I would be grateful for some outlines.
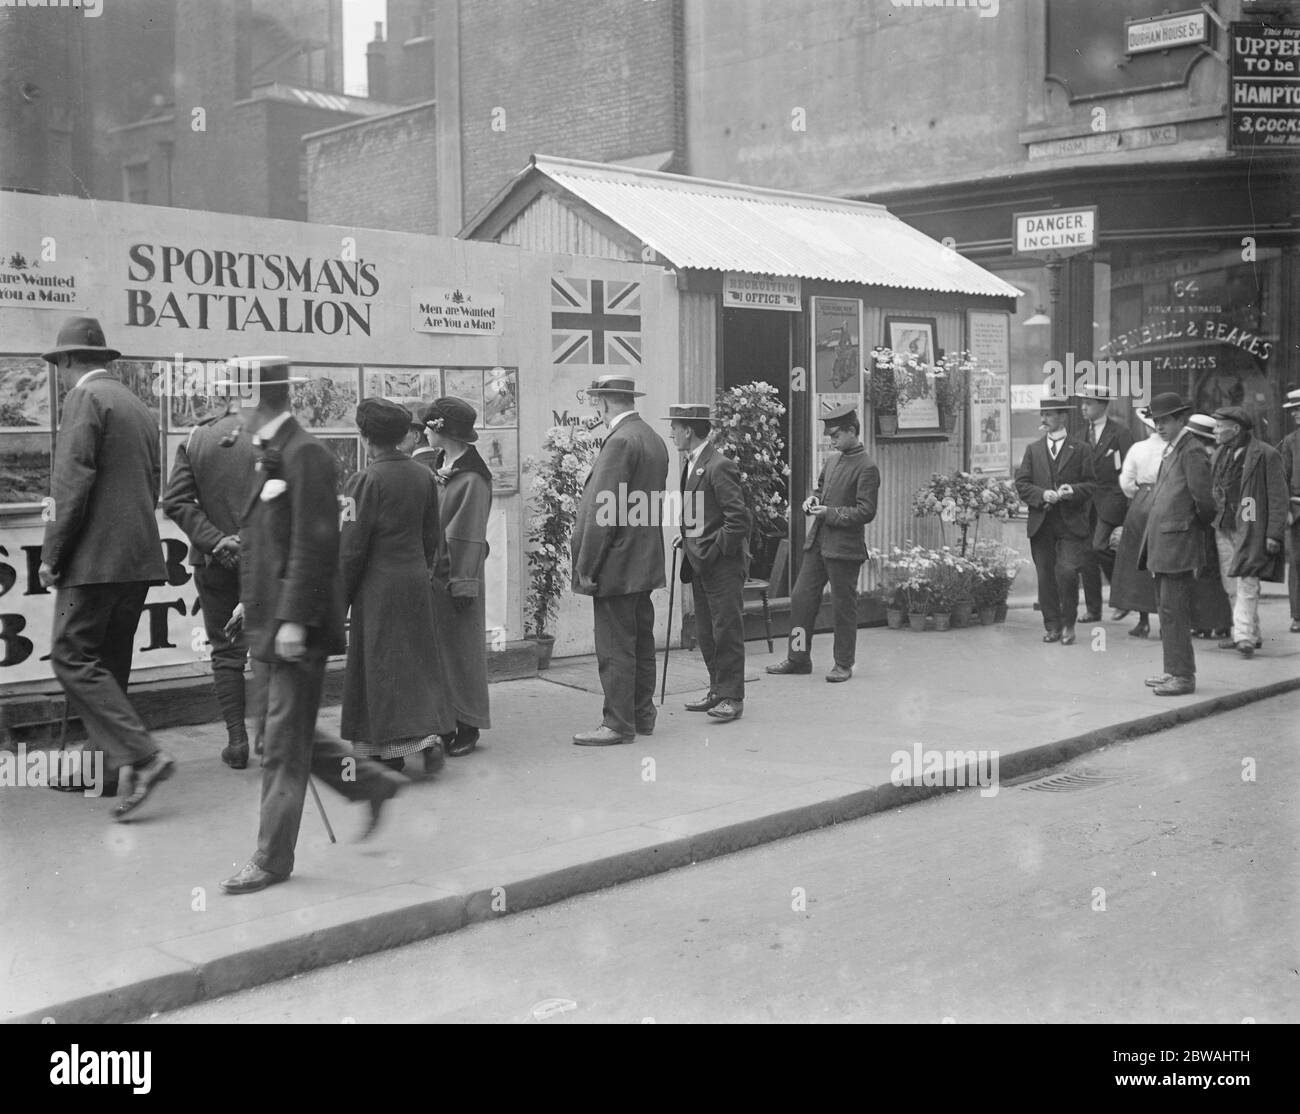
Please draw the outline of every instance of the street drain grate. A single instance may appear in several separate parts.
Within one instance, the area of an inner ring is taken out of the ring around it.
[[[1086,789],[1108,784],[1121,780],[1120,776],[1085,770],[1057,775],[1035,782],[1019,786],[1021,789],[1047,792],[1068,792]]]

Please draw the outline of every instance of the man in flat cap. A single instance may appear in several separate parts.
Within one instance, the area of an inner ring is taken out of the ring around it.
[[[1289,501],[1287,520],[1289,527],[1288,585],[1291,621],[1290,632],[1300,634],[1300,389],[1289,391],[1282,408],[1291,415],[1298,427],[1285,436],[1278,446],[1288,487]]]
[[[847,404],[822,415],[826,433],[835,451],[826,461],[813,493],[803,501],[803,512],[812,518],[803,547],[803,557],[792,593],[791,626],[786,660],[766,668],[766,673],[779,675],[812,673],[811,644],[825,584],[830,583],[834,626],[833,647],[834,665],[825,680],[838,684],[851,678],[856,658],[857,611],[857,583],[861,566],[868,556],[864,528],[876,515],[881,473],[859,439],[861,429],[855,406]]]
[[[1045,395],[1040,404],[1040,426],[1045,436],[1029,444],[1015,476],[1016,493],[1028,508],[1027,530],[1038,583],[1038,600],[1045,629],[1043,642],[1070,645],[1075,642],[1080,574],[1087,561],[1092,534],[1090,503],[1096,480],[1092,454],[1088,446],[1069,437],[1066,428],[1067,413],[1073,408],[1069,400]]]
[[[115,783],[121,767],[132,769],[132,790],[113,808],[112,817],[120,820],[138,808],[158,785],[174,773],[175,763],[153,740],[126,696],[137,628],[150,583],[163,583],[166,575],[155,512],[161,473],[158,424],[143,403],[105,367],[121,353],[108,347],[97,319],[72,317],[59,330],[57,345],[42,357],[56,366],[60,383],[67,391],[60,416],[52,475],[52,513],[46,529],[38,574],[43,587],[57,589],[52,637],[52,664],[71,708],[86,727],[90,746],[107,752],[108,782]]]
[[[1088,507],[1091,534],[1082,569],[1082,582],[1085,605],[1084,622],[1096,622],[1102,618],[1102,576],[1111,583],[1115,561],[1115,551],[1109,543],[1115,527],[1122,526],[1128,509],[1128,500],[1121,489],[1119,479],[1124,459],[1135,440],[1129,429],[1109,416],[1108,409],[1114,396],[1105,385],[1084,385],[1080,391],[1081,407],[1086,424],[1085,439],[1093,464],[1097,483]],[[1116,621],[1125,618],[1127,611],[1120,609],[1111,617]]]
[[[245,670],[248,646],[241,632],[224,632],[239,602],[239,523],[254,475],[255,454],[250,437],[240,436],[246,415],[241,410],[240,383],[231,377],[214,386],[218,408],[192,429],[179,447],[161,504],[163,512],[183,530],[191,542],[189,562],[193,568],[206,634],[211,650],[213,685],[226,727],[227,741],[220,759],[234,770],[247,767],[249,748],[246,727]]]
[[[1233,649],[1249,658],[1262,644],[1258,613],[1260,582],[1282,582],[1285,577],[1284,543],[1287,524],[1289,493],[1283,460],[1278,451],[1253,436],[1253,418],[1242,406],[1227,406],[1213,413],[1217,446],[1212,459],[1212,485],[1215,504],[1214,532],[1224,589],[1233,600],[1233,628],[1230,637],[1218,643],[1220,648]]]
[[[1138,558],[1138,569],[1151,572],[1155,578],[1165,672],[1148,678],[1146,684],[1159,696],[1185,696],[1195,692],[1195,665],[1191,629],[1195,572],[1207,564],[1208,529],[1215,511],[1209,459],[1186,424],[1192,408],[1175,393],[1163,393],[1154,397],[1147,411],[1166,445],[1150,504],[1150,509]]]
[[[652,590],[665,586],[663,535],[658,517],[642,513],[664,498],[668,468],[668,452],[662,437],[635,412],[634,398],[643,396],[629,375],[608,375],[598,378],[586,392],[597,405],[610,431],[591,468],[577,512],[571,547],[573,591],[593,597],[596,653],[604,696],[603,725],[572,737],[577,746],[603,746],[631,742],[637,734],[652,734],[655,723],[654,691],[656,660]]]
[[[264,355],[239,361],[258,376],[258,406],[246,426],[257,452],[254,479],[241,521],[241,603],[236,612],[245,629],[251,655],[264,666],[266,690],[265,748],[258,847],[249,863],[220,885],[229,894],[248,894],[289,879],[309,776],[313,773],[352,801],[366,800],[371,810],[365,836],[377,826],[382,806],[406,781],[374,760],[355,755],[349,746],[316,727],[327,657],[346,649],[339,555],[340,508],[336,493],[337,464],[331,453],[293,418],[290,405],[290,384],[309,381],[304,377],[290,377],[287,358]]]
[[[709,404],[672,404],[668,417],[673,443],[685,460],[681,471],[682,527],[674,545],[683,551],[681,581],[692,585],[698,641],[710,678],[709,690],[702,699],[685,704],[688,711],[706,713],[712,718],[726,723],[743,715],[745,660],[743,617],[743,591],[749,557],[749,536],[752,519],[742,488],[738,466],[710,442],[711,420]]]

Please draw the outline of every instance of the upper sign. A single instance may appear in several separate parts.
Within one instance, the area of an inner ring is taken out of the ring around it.
[[[1046,210],[1013,214],[1015,250],[1018,254],[1052,255],[1063,257],[1091,250],[1097,246],[1097,206],[1088,206],[1079,208]]]
[[[1169,14],[1147,19],[1127,21],[1125,25],[1126,33],[1126,54],[1136,54],[1208,42],[1208,22],[1206,12],[1198,10]]]
[[[727,272],[724,277],[723,300],[724,307],[760,309],[797,312],[801,309],[801,281],[797,278],[782,277],[732,272]]]
[[[1229,145],[1232,151],[1277,150],[1300,150],[1300,26],[1234,22],[1230,27],[1230,83],[1231,87]]]

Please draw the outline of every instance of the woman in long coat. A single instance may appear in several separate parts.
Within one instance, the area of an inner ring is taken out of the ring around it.
[[[357,424],[369,448],[371,464],[348,480],[342,514],[340,556],[345,601],[352,609],[342,714],[342,732],[360,755],[378,758],[401,770],[406,756],[424,752],[425,774],[433,774],[443,761],[442,735],[451,733],[454,720],[440,681],[434,612],[429,590],[430,570],[439,549],[439,516],[437,486],[429,470],[395,448],[407,434],[411,422],[408,410],[385,399],[369,398],[357,406]]]
[[[492,496],[492,473],[471,443],[477,440],[475,407],[456,397],[439,398],[421,413],[428,443],[435,451],[432,460],[422,454],[419,459],[429,460],[438,484],[443,530],[434,568],[432,600],[447,698],[452,707],[457,732],[446,748],[449,755],[467,755],[477,743],[481,729],[490,729],[486,652],[484,567],[488,551],[486,531]]]

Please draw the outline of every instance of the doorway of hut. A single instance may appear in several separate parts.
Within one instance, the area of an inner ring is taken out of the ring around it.
[[[736,308],[723,308],[722,317],[720,364],[724,389],[761,381],[774,386],[786,413],[783,460],[787,467],[798,454],[801,445],[792,443],[792,437],[799,439],[799,425],[793,422],[791,402],[791,369],[794,365],[794,330],[800,315],[796,313]],[[750,577],[765,579],[769,574],[780,538],[767,539],[763,552],[753,552]],[[772,596],[788,595],[787,577],[783,576],[781,584],[771,584]]]

